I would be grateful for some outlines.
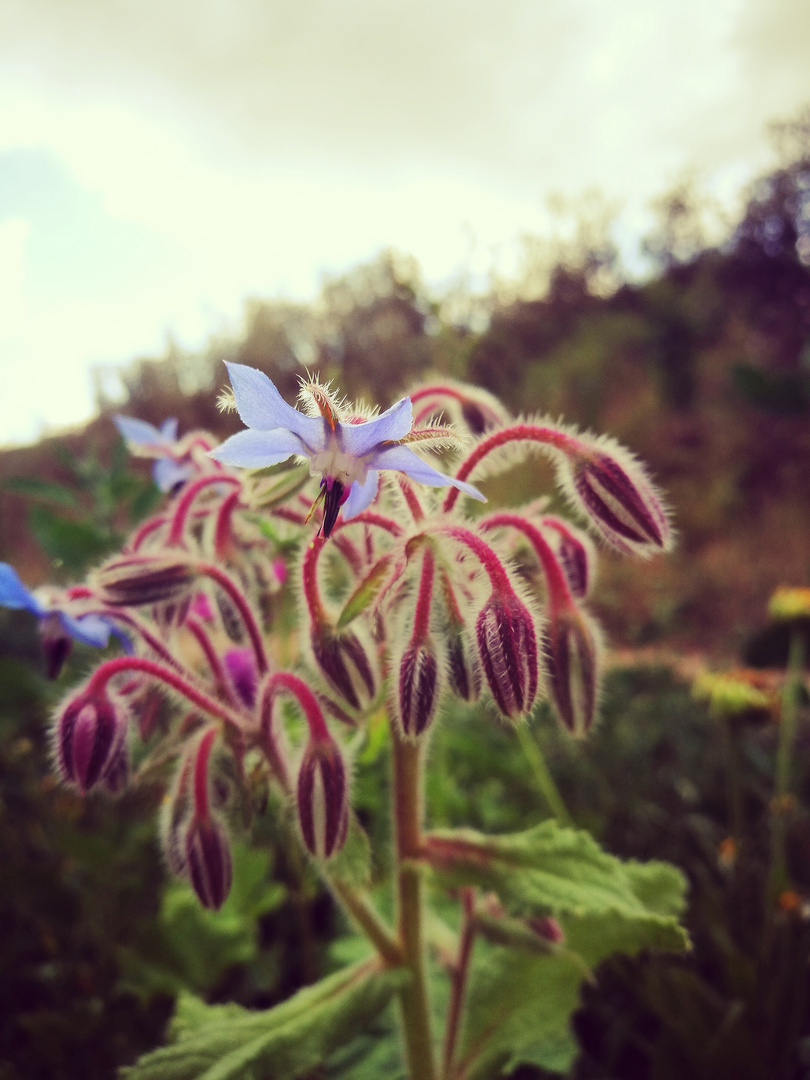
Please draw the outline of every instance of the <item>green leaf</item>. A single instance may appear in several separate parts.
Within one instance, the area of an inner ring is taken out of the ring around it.
[[[79,505],[75,493],[69,488],[63,485],[33,477],[26,477],[21,476],[9,478],[2,486],[8,491],[28,497],[40,502],[54,503],[66,507],[75,508]]]
[[[90,520],[75,521],[63,519],[45,506],[35,505],[31,507],[29,518],[31,530],[47,555],[65,567],[68,571],[79,572],[106,553],[113,544],[113,539],[106,530],[100,528]]]
[[[337,630],[345,628],[372,603],[387,578],[393,556],[387,555],[379,559],[349,597],[344,606],[337,621]]]
[[[460,1050],[456,1057],[456,1077],[460,1080],[484,1080],[504,1074],[524,1063],[534,1064],[553,1072],[567,1072],[578,1048],[569,1027],[569,1017],[578,1005],[582,971],[572,956],[564,955],[543,957],[504,948],[492,947],[480,942],[476,944]]]
[[[657,920],[674,926],[685,905],[685,880],[677,869],[664,863],[625,863],[603,851],[589,833],[563,827],[550,819],[525,832],[503,836],[489,836],[470,830],[451,830],[432,832],[427,839],[427,854],[438,880],[449,889],[471,884],[497,893],[506,908],[514,915],[565,914],[593,915],[615,912],[629,919]]]
[[[270,475],[271,479],[269,483],[257,491],[253,500],[253,506],[265,509],[281,503],[300,490],[310,478],[309,465],[302,465],[288,469],[278,476],[275,465],[267,470],[260,469],[251,472],[251,478],[257,479]]]
[[[346,841],[340,851],[329,860],[328,865],[330,876],[356,888],[366,888],[371,880],[371,848],[367,834],[358,821],[354,813],[350,812]]]
[[[181,997],[171,1035],[178,1041],[145,1055],[133,1066],[122,1070],[123,1080],[251,1080],[272,1076],[273,1080],[295,1080],[317,1068],[337,1049],[346,1044],[373,1021],[409,977],[403,970],[380,970],[373,959],[340,972],[296,993],[291,999],[268,1011],[253,1013],[234,1005],[208,1007],[188,996]]]
[[[592,967],[614,952],[635,953],[644,948],[683,949],[689,941],[677,921],[685,902],[685,882],[678,870],[664,863],[624,862],[604,852],[589,834],[547,821],[524,833],[493,837],[468,830],[431,832],[425,845],[435,879],[447,889],[471,885],[496,893],[508,914],[503,920],[493,918],[482,928],[493,945],[479,939],[475,949],[469,996],[469,1007],[458,1060],[458,1080],[482,1080],[509,1072],[522,1064],[534,1064],[550,1071],[567,1071],[577,1048],[569,1027],[570,1016],[578,1004],[579,985]],[[565,943],[533,950],[530,937],[521,933],[519,919],[552,913],[560,921]]]

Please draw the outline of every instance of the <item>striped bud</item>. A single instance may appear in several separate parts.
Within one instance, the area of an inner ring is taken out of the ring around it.
[[[599,643],[597,634],[588,617],[581,611],[569,607],[552,614],[543,634],[543,662],[548,678],[550,693],[557,712],[565,727],[576,737],[582,737],[588,733],[595,719],[599,673]]]
[[[623,465],[603,450],[581,455],[573,464],[573,482],[575,490],[586,512],[608,542],[622,552],[647,556],[658,550],[665,550],[671,545],[671,534],[661,499],[639,465],[628,455]]]
[[[483,670],[496,704],[505,716],[514,719],[531,711],[538,689],[538,658],[536,634],[531,613],[512,590],[498,595],[494,592],[479,614],[476,625],[476,637]]]
[[[449,686],[463,700],[472,702],[478,699],[481,687],[481,670],[468,634],[462,625],[448,630],[445,640]]]
[[[439,667],[431,638],[421,642],[411,641],[403,654],[399,668],[398,693],[398,713],[404,734],[410,737],[418,737],[427,729],[434,719],[438,707],[440,695],[439,678]]]
[[[331,737],[309,739],[299,770],[297,788],[297,808],[302,835],[308,851],[321,858],[328,858],[342,847],[345,840],[348,826],[348,788],[345,764],[339,748]]]
[[[122,709],[114,705],[105,695],[82,690],[71,698],[57,715],[54,736],[57,763],[64,780],[77,785],[83,795],[105,777],[107,770],[114,767],[125,740],[127,724]]]
[[[376,695],[376,679],[371,659],[356,633],[350,630],[337,633],[327,624],[313,623],[311,643],[315,662],[331,686],[355,709],[365,708]]]
[[[225,829],[215,817],[203,819],[194,818],[189,826],[185,836],[185,868],[195,892],[203,906],[211,910],[217,910],[222,907],[230,891],[232,882],[232,861],[229,840]]]
[[[258,683],[258,671],[255,652],[253,648],[232,648],[225,652],[223,658],[223,664],[231,683],[241,702],[247,709],[252,709],[255,703]]]
[[[556,555],[572,596],[578,599],[586,598],[592,583],[592,568],[594,557],[593,546],[590,540],[563,520],[551,516],[542,519],[543,534],[553,538]]]
[[[52,680],[58,678],[72,649],[72,639],[64,628],[58,614],[51,612],[39,620],[39,631],[46,663],[46,673],[48,678]]]
[[[196,577],[193,565],[185,559],[175,556],[156,556],[128,555],[108,562],[96,572],[94,584],[101,600],[112,606],[128,607],[156,604],[175,604],[188,599]]]

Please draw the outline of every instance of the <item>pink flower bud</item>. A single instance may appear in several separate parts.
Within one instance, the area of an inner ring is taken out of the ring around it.
[[[312,646],[315,662],[332,687],[356,710],[367,706],[376,694],[376,680],[373,666],[369,654],[356,633],[351,630],[336,632],[326,623],[314,623],[312,629]]]
[[[59,768],[64,779],[77,785],[83,794],[103,779],[108,768],[114,765],[125,739],[127,725],[123,710],[103,694],[90,693],[85,689],[74,695],[58,713],[54,733],[56,755]]]
[[[100,568],[95,574],[95,587],[101,599],[109,605],[126,607],[156,604],[173,604],[183,600],[190,600],[190,593],[197,575],[192,564],[181,556],[169,555],[158,555],[154,556],[133,554],[113,559]]]
[[[192,885],[201,903],[208,909],[217,910],[223,905],[230,891],[232,882],[232,860],[228,836],[222,824],[212,816],[202,820],[194,817],[188,828],[185,838],[185,859],[187,872]]]
[[[562,944],[564,940],[564,932],[558,921],[553,916],[539,917],[528,918],[528,924],[531,928],[538,936],[554,945]]]
[[[235,690],[240,700],[247,708],[252,709],[255,703],[258,681],[258,671],[255,654],[251,647],[231,649],[225,652],[223,659],[224,667]]]
[[[478,616],[476,627],[477,643],[483,669],[496,704],[503,714],[513,720],[531,711],[538,690],[538,658],[536,634],[531,613],[512,590],[492,594]]]
[[[581,611],[568,607],[551,614],[543,635],[543,663],[548,676],[548,684],[557,713],[567,729],[577,738],[586,735],[592,726],[596,713],[600,652],[598,635],[589,618]]]
[[[460,626],[448,630],[445,640],[448,668],[448,679],[450,688],[464,700],[472,702],[478,699],[481,687],[481,670],[468,634],[464,628]]]
[[[39,628],[46,664],[46,671],[48,679],[57,679],[72,649],[72,639],[64,628],[58,615],[53,611],[40,619]]]
[[[440,695],[439,678],[439,668],[432,640],[427,638],[421,642],[411,641],[403,654],[399,669],[398,694],[398,713],[404,734],[410,737],[418,737],[427,729],[434,719],[438,707]]]
[[[622,463],[609,453],[600,449],[576,458],[572,463],[574,489],[585,511],[609,543],[622,552],[648,556],[656,550],[666,550],[671,544],[671,533],[662,501],[640,465],[628,454],[618,448]]]
[[[592,576],[592,566],[594,557],[592,543],[588,538],[562,520],[554,517],[542,518],[543,534],[549,534],[549,540],[553,535],[557,559],[562,570],[572,596],[578,599],[586,597],[590,588]]]
[[[332,738],[309,739],[299,770],[297,789],[297,804],[299,820],[304,841],[311,853],[322,858],[328,858],[342,847],[345,840],[348,826],[348,788],[345,765],[340,750]]]

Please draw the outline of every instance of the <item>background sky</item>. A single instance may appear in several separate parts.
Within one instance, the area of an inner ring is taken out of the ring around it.
[[[482,275],[494,263],[507,264],[518,235],[549,230],[548,196],[562,193],[569,201],[597,188],[618,210],[618,234],[628,257],[650,223],[649,204],[690,169],[732,209],[745,183],[770,165],[767,122],[794,116],[810,99],[810,4],[802,0],[459,0],[2,0],[0,21],[0,444],[31,440],[46,430],[84,420],[93,412],[89,366],[162,353],[168,336],[191,348],[222,328],[238,329],[245,296],[311,298],[323,273],[340,272],[390,246],[418,257],[428,281],[440,288],[466,266]]]

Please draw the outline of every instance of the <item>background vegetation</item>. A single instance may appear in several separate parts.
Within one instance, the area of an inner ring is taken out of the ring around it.
[[[641,285],[623,280],[616,250],[594,219],[566,246],[527,242],[524,281],[495,283],[487,296],[473,296],[462,284],[438,299],[423,286],[415,262],[390,252],[326,285],[313,305],[254,300],[246,304],[244,333],[191,355],[171,346],[164,357],[137,360],[123,376],[123,402],[99,376],[100,418],[81,433],[0,455],[0,559],[13,563],[26,581],[74,577],[116,546],[157,497],[146,472],[130,471],[109,416],[114,408],[156,423],[177,415],[181,432],[200,426],[225,436],[237,425],[214,408],[224,357],[264,369],[289,399],[305,366],[319,371],[348,395],[386,404],[428,371],[472,381],[497,393],[514,412],[543,412],[612,434],[639,453],[670,498],[681,540],[674,556],[638,566],[603,557],[596,605],[614,648],[600,727],[585,747],[573,747],[542,714],[536,732],[573,818],[619,856],[670,859],[690,877],[692,955],[610,960],[586,992],[575,1025],[581,1048],[576,1077],[793,1077],[810,1067],[807,973],[810,882],[810,729],[803,700],[794,763],[795,803],[788,824],[789,882],[776,920],[764,916],[777,712],[752,709],[728,724],[690,694],[691,677],[700,669],[737,663],[778,668],[786,662],[788,632],[766,623],[767,599],[779,584],[810,585],[810,119],[780,129],[783,165],[754,185],[742,216],[719,247],[704,241],[705,206],[687,183],[661,201],[659,226],[646,242],[656,272]],[[266,821],[251,847],[239,852],[235,892],[218,915],[202,912],[186,887],[165,879],[154,832],[156,790],[81,801],[51,777],[46,731],[49,706],[88,663],[80,649],[56,688],[44,680],[35,625],[25,613],[0,614],[0,1080],[107,1076],[160,1040],[176,994],[185,987],[214,1000],[266,1007],[327,970],[348,940],[330,901]],[[475,712],[448,716],[432,749],[440,781],[428,792],[431,821],[500,830],[526,828],[547,814],[525,752],[511,734]],[[369,778],[386,764],[381,748],[359,770],[358,807],[369,829],[387,814]],[[331,1076],[389,1076],[373,1052],[386,1041],[380,1031],[349,1060],[336,1061]],[[544,476],[542,465],[507,480],[515,503],[536,491]],[[739,787],[742,818],[734,823],[726,793],[731,775]]]

